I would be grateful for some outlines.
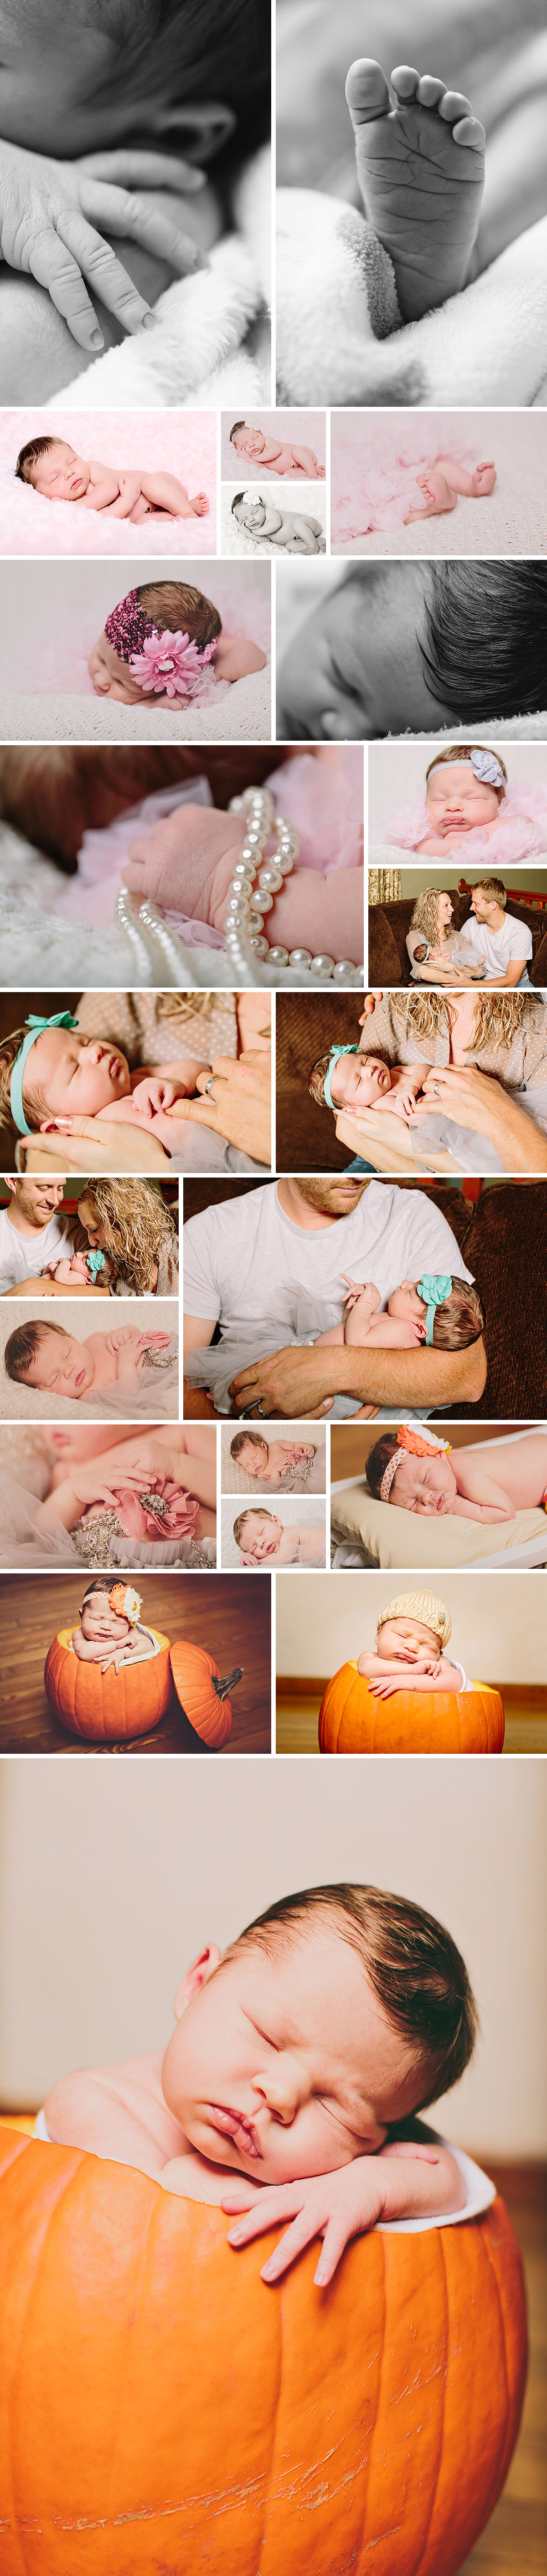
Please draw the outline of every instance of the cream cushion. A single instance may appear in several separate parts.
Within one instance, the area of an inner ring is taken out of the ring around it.
[[[381,1503],[371,1495],[364,1480],[331,1495],[331,1527],[336,1537],[362,1545],[378,1566],[427,1569],[429,1576],[434,1570],[465,1566],[504,1549],[508,1551],[545,1535],[547,1556],[546,1514],[535,1507],[518,1512],[511,1521],[486,1524],[448,1515],[436,1520],[428,1516],[422,1517],[391,1504]]]

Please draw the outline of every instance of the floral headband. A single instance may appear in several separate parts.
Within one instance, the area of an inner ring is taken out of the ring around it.
[[[191,696],[204,669],[212,660],[217,649],[217,639],[201,648],[182,629],[173,634],[167,628],[161,632],[147,614],[138,598],[137,590],[132,590],[105,621],[104,632],[114,651],[129,667],[144,693]]]
[[[89,1249],[87,1256],[87,1266],[91,1273],[94,1286],[96,1283],[97,1272],[101,1270],[105,1265],[105,1254],[99,1249],[93,1250]]]
[[[324,1084],[324,1099],[328,1106],[334,1111],[335,1105],[332,1100],[331,1086],[333,1073],[337,1062],[342,1056],[359,1052],[358,1044],[340,1046],[334,1045],[330,1047],[330,1061]]]
[[[133,1587],[125,1586],[123,1582],[118,1582],[113,1585],[105,1585],[102,1589],[117,1614],[125,1617],[132,1626],[136,1625],[140,1619],[142,1608],[142,1597]],[[81,1617],[85,1608],[90,1601],[97,1598],[97,1586],[93,1583],[85,1593],[80,1613]]]
[[[425,1346],[431,1346],[433,1342],[435,1314],[438,1306],[442,1305],[448,1298],[452,1290],[452,1276],[425,1274],[417,1285],[417,1292],[427,1306]]]
[[[443,765],[450,766],[460,765],[471,766],[475,776],[480,782],[499,787],[505,784],[503,773],[499,760],[492,752],[480,747],[472,747],[469,760],[456,759]],[[439,764],[438,760],[431,765],[432,769]]]
[[[22,1079],[28,1055],[38,1036],[49,1027],[77,1028],[78,1021],[67,1010],[47,1017],[28,1015],[27,1031],[12,1067],[10,1086],[10,1103],[13,1119],[20,1135],[30,1137],[34,1132],[28,1125],[23,1107],[22,1090]]]
[[[408,1425],[404,1424],[397,1428],[397,1446],[385,1469],[380,1486],[379,1499],[384,1502],[388,1502],[392,1483],[399,1465],[406,1454],[438,1456],[440,1452],[448,1453],[452,1444],[444,1441],[428,1442]]]

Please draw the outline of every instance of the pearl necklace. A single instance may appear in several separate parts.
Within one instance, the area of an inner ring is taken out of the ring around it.
[[[314,982],[333,980],[340,985],[362,985],[364,970],[346,958],[338,962],[325,953],[314,954],[304,947],[289,951],[281,945],[270,945],[264,934],[264,920],[293,865],[299,849],[299,835],[285,817],[276,817],[272,798],[266,789],[250,788],[232,799],[228,810],[248,816],[242,847],[234,865],[226,906],[224,934],[225,955],[239,986],[281,986],[285,981],[293,987],[309,977]],[[116,898],[114,921],[133,947],[134,984],[172,986],[189,990],[199,988],[190,950],[185,947],[150,900],[137,905],[124,887]],[[267,841],[274,835],[277,846],[270,860],[265,857]]]

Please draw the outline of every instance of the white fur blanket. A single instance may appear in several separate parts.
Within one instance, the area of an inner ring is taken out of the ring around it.
[[[153,705],[126,707],[111,699],[66,692],[52,693],[43,696],[4,692],[0,700],[0,741],[81,743],[100,742],[206,742],[269,742],[271,738],[271,670],[268,662],[263,669],[233,683],[227,693],[219,692],[218,705],[213,697],[202,706],[189,704],[187,711],[154,710]]]
[[[196,275],[172,284],[159,299],[155,310],[162,329],[126,339],[121,345],[107,352],[63,390],[63,405],[81,404],[85,409],[168,407],[194,408],[231,404],[244,408],[271,400],[269,345],[265,324],[270,293],[269,266],[271,207],[271,168],[269,151],[264,148],[247,167],[238,186],[235,203],[236,230],[212,248],[208,267]]]
[[[32,1300],[26,1297],[19,1307],[16,1300],[4,1301],[0,1315],[0,1415],[4,1420],[39,1421],[104,1421],[111,1416],[140,1423],[178,1419],[177,1367],[154,1370],[153,1383],[144,1386],[133,1411],[127,1400],[123,1402],[115,1386],[93,1396],[93,1391],[78,1401],[55,1392],[50,1394],[9,1378],[4,1371],[4,1353],[9,1336],[21,1324],[33,1321],[61,1323],[59,1304],[49,1309],[47,1299],[36,1300],[35,1316],[32,1311]],[[63,1300],[62,1318],[63,1329],[83,1344],[91,1332],[102,1329],[97,1318],[92,1322],[87,1314],[84,1328],[81,1301]],[[158,1329],[172,1335],[172,1309],[168,1301],[155,1299],[150,1309],[150,1333]],[[128,1325],[135,1329],[134,1311],[131,1303],[118,1300],[115,1329]],[[140,1329],[148,1329],[144,1320]]]
[[[392,264],[362,215],[342,201],[314,190],[283,189],[278,200],[276,347],[279,403],[424,407],[449,404],[544,406],[547,401],[547,216],[514,241],[480,277],[432,314],[401,328]]]

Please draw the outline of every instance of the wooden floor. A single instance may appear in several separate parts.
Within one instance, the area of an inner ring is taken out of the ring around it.
[[[0,1577],[0,1753],[35,1754],[207,1754],[207,1750],[187,1720],[173,1689],[172,1705],[156,1729],[132,1743],[91,1744],[69,1734],[53,1714],[45,1694],[43,1676],[47,1648],[58,1629],[76,1623],[86,1584],[85,1574],[59,1576],[15,1574]],[[224,1749],[225,1753],[270,1753],[271,1744],[271,1577],[256,1575],[252,1584],[242,1584],[238,1576],[176,1573],[136,1577],[143,1599],[143,1618],[172,1639],[183,1636],[207,1648],[223,1675],[241,1664],[244,1676],[233,1692],[233,1732]]]
[[[505,1686],[503,1693],[506,1719],[504,1753],[545,1753],[547,1749],[547,1688],[538,1687],[527,1693],[516,1686]],[[285,1695],[278,1688],[276,1715],[276,1750],[278,1754],[318,1754],[318,1717],[323,1685],[319,1682],[313,1696]]]
[[[476,2576],[544,2576],[547,2565],[547,2447],[544,2439],[547,2416],[547,2197],[545,2169],[493,2166],[487,2155],[482,2159],[506,2202],[521,2247],[526,2273],[530,2345],[530,2365],[521,2432],[502,2496],[484,2532],[460,2572],[460,2576],[476,2570]]]

